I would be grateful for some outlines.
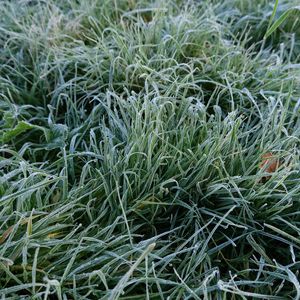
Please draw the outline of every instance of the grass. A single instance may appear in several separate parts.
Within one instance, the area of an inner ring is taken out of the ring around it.
[[[300,120],[299,108],[300,86],[300,14],[295,8],[286,20],[264,39],[273,12],[273,22],[280,20],[280,16],[297,5],[297,1],[280,0],[276,10],[272,10],[276,1],[255,0],[197,1],[89,0],[6,1],[0,6],[0,275],[0,293],[3,299],[257,299],[300,299],[300,185],[299,168]],[[267,165],[276,161],[278,166],[270,172]]]

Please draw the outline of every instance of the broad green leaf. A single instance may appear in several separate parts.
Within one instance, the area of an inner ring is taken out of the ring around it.
[[[46,147],[47,150],[51,150],[56,148],[60,148],[65,146],[65,141],[67,137],[68,132],[68,128],[66,125],[62,124],[50,124],[50,129],[46,137],[47,143],[48,143]]]
[[[11,129],[7,129],[2,131],[2,134],[0,131],[0,141],[2,141],[4,143],[8,142],[12,139],[25,132],[32,129],[35,129],[42,130],[46,136],[47,134],[47,129],[43,127],[36,125],[30,124],[29,122],[23,121],[19,121],[15,127]]]
[[[6,142],[10,141],[13,138],[35,127],[29,123],[24,121],[20,121],[15,127],[9,130],[6,130],[2,135],[2,137],[0,137],[1,141],[5,143]]]

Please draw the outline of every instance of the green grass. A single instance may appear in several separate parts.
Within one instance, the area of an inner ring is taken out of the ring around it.
[[[275,1],[258,0],[194,1],[105,0],[59,1],[3,0],[0,7],[0,291],[2,299],[203,299],[300,299],[300,155],[300,12],[295,8],[283,23],[265,38]],[[290,9],[298,5],[297,1],[280,0],[272,24]],[[274,173],[268,172],[267,166],[261,167],[262,156],[270,152],[280,164]]]

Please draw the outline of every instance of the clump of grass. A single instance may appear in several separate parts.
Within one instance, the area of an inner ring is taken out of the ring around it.
[[[263,40],[273,8],[267,1],[257,1],[257,6],[243,1],[203,1],[199,3],[179,1],[158,2],[142,1],[52,1],[4,1],[0,9],[0,144],[0,273],[0,291],[5,299],[212,299],[222,298],[295,299],[300,298],[299,267],[300,229],[299,204],[299,94],[299,23],[297,12],[267,38]],[[289,4],[284,1],[276,10],[279,15]],[[276,167],[267,166],[266,155],[276,162]]]

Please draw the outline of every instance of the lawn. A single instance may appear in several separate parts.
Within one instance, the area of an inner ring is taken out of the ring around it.
[[[65,0],[2,0],[0,7],[0,294],[2,300],[15,299],[75,299],[131,299],[205,299],[300,299],[300,13],[299,0],[198,0]]]

